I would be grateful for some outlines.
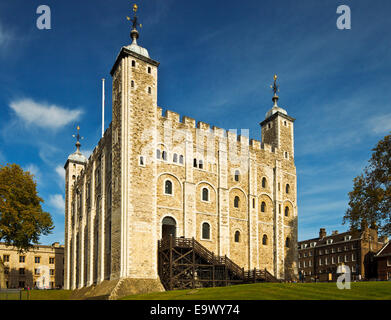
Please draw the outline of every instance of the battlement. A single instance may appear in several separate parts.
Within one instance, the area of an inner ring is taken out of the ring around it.
[[[251,139],[247,136],[242,134],[237,134],[236,130],[227,130],[213,126],[205,122],[196,120],[187,116],[181,116],[177,113],[166,109],[163,116],[163,110],[161,107],[157,107],[158,118],[162,120],[170,120],[172,123],[172,128],[175,128],[175,124],[181,124],[190,129],[198,129],[203,132],[207,132],[213,135],[217,138],[222,139],[226,139],[227,142],[233,144],[238,143],[237,146],[242,148],[248,146],[251,153],[252,152],[257,152],[264,151],[272,153],[276,153],[278,149],[269,144],[263,143],[259,140]]]

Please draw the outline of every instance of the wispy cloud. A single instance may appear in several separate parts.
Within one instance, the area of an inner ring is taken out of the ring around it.
[[[40,170],[37,165],[33,164],[29,164],[23,169],[26,171],[30,172],[30,174],[34,175],[36,182],[40,182],[41,185],[42,183],[41,174]]]
[[[10,31],[6,30],[0,23],[0,49],[3,50],[8,46],[13,37]]]
[[[56,172],[60,177],[62,181],[65,181],[65,171],[63,166],[60,165],[56,167],[55,170]]]
[[[34,125],[43,128],[58,129],[64,126],[77,119],[82,115],[83,111],[79,109],[72,110],[58,106],[53,104],[43,103],[37,102],[31,99],[23,99],[19,100],[13,101],[10,104],[10,108],[14,111],[17,116],[24,124],[29,125]]]
[[[369,123],[369,128],[375,133],[377,134],[382,133],[387,133],[391,131],[391,113],[387,114],[375,116],[369,120],[368,125]]]
[[[57,195],[51,195],[49,196],[48,205],[52,207],[54,209],[59,213],[64,214],[65,210],[65,201],[63,195],[59,194],[55,194]]]

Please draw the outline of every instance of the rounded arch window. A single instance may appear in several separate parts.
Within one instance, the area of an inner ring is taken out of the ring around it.
[[[156,158],[159,159],[161,158],[161,153],[160,149],[157,149],[156,152]]]
[[[175,153],[174,152],[173,158],[173,162],[176,163],[178,162],[178,155]]]
[[[205,222],[202,225],[202,239],[209,240],[210,238],[210,227],[209,223]]]
[[[209,192],[208,188],[204,187],[203,189],[202,187],[202,200],[205,201],[209,201]]]
[[[262,188],[266,188],[267,182],[266,178],[264,176],[262,179]]]
[[[165,194],[172,195],[173,191],[173,189],[172,182],[170,180],[166,180],[165,183]]]
[[[262,239],[262,243],[263,245],[267,245],[268,243],[268,238],[266,234],[264,234]]]
[[[291,238],[287,237],[285,243],[285,245],[288,249],[290,246],[290,239]]]
[[[241,242],[240,241],[240,231],[236,231],[234,237],[234,241],[237,243]]]
[[[286,184],[286,193],[289,194],[290,190],[290,185],[288,184]]]
[[[238,182],[240,178],[240,174],[239,170],[236,170],[234,175],[234,179],[237,183]]]
[[[263,201],[261,204],[261,212],[266,212],[266,203]]]
[[[184,157],[185,156],[181,155],[179,157],[179,163],[182,164],[184,163]]]
[[[168,152],[164,151],[162,153],[162,159],[166,161],[167,159],[167,153]]]
[[[135,67],[136,65],[136,64],[135,60],[132,60],[132,67]]]
[[[234,206],[235,208],[239,208],[240,202],[240,198],[237,196],[235,196],[234,201]]]
[[[289,208],[287,205],[285,208],[285,216],[288,217],[289,215]]]

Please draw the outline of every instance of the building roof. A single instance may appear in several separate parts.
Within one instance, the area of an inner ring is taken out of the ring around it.
[[[381,257],[391,256],[391,241],[388,241],[379,251],[375,256],[376,258]]]
[[[303,244],[309,244],[315,242],[316,242],[316,247],[326,245],[328,245],[327,241],[331,239],[333,244],[346,241],[344,237],[349,235],[353,237],[350,240],[356,240],[361,239],[362,231],[360,230],[356,232],[350,231],[349,231],[341,233],[336,233],[320,238],[321,237],[306,240],[298,242],[299,247]]]

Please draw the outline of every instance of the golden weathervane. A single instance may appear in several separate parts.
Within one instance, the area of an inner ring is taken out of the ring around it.
[[[140,28],[142,28],[142,24],[140,24],[138,25],[138,20],[136,15],[138,8],[137,4],[134,4],[133,7],[134,16],[132,20],[129,16],[126,17],[129,22],[130,20],[133,24],[132,25],[133,29],[137,29],[137,26],[140,26]]]

